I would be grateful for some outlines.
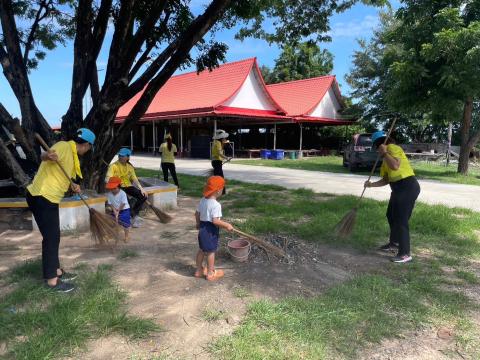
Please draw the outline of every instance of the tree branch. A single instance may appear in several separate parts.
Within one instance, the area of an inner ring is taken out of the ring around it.
[[[16,186],[23,189],[29,184],[30,180],[18,163],[18,162],[0,137],[0,160],[9,170],[13,180]]]
[[[145,87],[148,83],[155,75],[161,68],[168,59],[177,49],[180,42],[176,41],[171,43],[168,47],[163,50],[152,63],[139,78],[130,85],[124,94],[122,101],[126,102]]]
[[[155,0],[150,11],[144,22],[140,25],[136,32],[133,36],[124,54],[126,58],[125,61],[128,63],[133,63],[137,54],[140,51],[143,44],[151,33],[155,25],[159,19],[166,6],[169,1],[163,0]]]
[[[39,8],[37,12],[26,42],[25,41],[25,46],[23,58],[24,63],[27,64],[28,60],[29,53],[32,47],[32,44],[35,39],[36,32],[41,21],[47,17],[49,13],[49,7],[52,3],[51,0],[48,1],[42,0],[39,5]],[[45,12],[42,16],[41,13],[45,8]]]
[[[177,49],[162,69],[148,84],[142,95],[120,127],[119,132],[120,136],[115,145],[123,143],[132,127],[145,113],[157,93],[160,89],[173,74],[178,67],[185,59],[195,44],[207,33],[230,4],[232,0],[213,0],[202,15],[197,17],[175,43],[178,44]],[[119,150],[114,147],[113,151]]]

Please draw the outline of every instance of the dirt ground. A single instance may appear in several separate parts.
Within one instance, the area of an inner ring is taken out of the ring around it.
[[[233,263],[224,249],[219,252],[217,267],[225,269],[226,277],[218,282],[211,282],[193,277],[194,267],[194,256],[197,250],[194,210],[197,199],[179,196],[179,206],[170,213],[175,217],[172,223],[163,225],[148,216],[143,227],[133,230],[129,244],[120,244],[116,252],[95,248],[88,234],[73,234],[62,238],[60,251],[62,266],[69,270],[79,263],[86,263],[92,268],[100,264],[113,264],[112,276],[120,287],[128,292],[128,306],[130,313],[153,319],[162,327],[162,331],[143,341],[130,341],[120,336],[112,336],[89,342],[85,351],[74,355],[71,359],[149,359],[158,356],[167,356],[172,359],[211,359],[207,346],[218,336],[231,333],[242,319],[249,302],[255,299],[265,298],[278,299],[290,295],[315,296],[334,284],[347,280],[357,273],[367,271],[389,260],[377,254],[358,254],[354,251],[323,246],[315,246],[298,242],[297,259],[291,264],[263,261],[251,261],[247,263]],[[450,348],[451,339],[441,339],[433,330],[412,334],[413,342],[409,337],[390,340],[365,350],[364,359],[445,359],[442,349]],[[0,235],[0,274],[27,259],[38,257],[40,253],[40,233],[25,231],[6,231]],[[212,321],[205,314],[209,310],[221,311],[220,319]],[[135,252],[138,256],[120,259],[119,255],[124,248]]]

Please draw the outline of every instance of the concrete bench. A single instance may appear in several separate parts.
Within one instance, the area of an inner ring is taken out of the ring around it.
[[[0,229],[26,229],[24,230],[39,229],[28,208],[25,198],[2,198],[0,201]],[[89,228],[89,212],[81,200],[77,200],[70,198],[64,198],[59,205],[60,228],[62,232],[75,231],[87,231]],[[177,187],[173,185],[154,178],[139,178],[148,194],[149,200],[153,205],[162,209],[169,209],[177,206]],[[106,196],[103,194],[97,195],[89,194],[86,200],[89,206],[100,212],[105,212]]]

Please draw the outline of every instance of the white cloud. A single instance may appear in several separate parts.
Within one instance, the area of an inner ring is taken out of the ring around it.
[[[373,30],[379,25],[379,20],[378,16],[367,15],[361,20],[355,20],[347,22],[337,22],[332,25],[332,30],[327,34],[334,38],[345,37],[356,38],[365,36],[371,34]]]

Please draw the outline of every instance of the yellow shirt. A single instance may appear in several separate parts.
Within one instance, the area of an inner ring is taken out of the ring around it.
[[[400,165],[398,170],[394,170],[389,167],[384,159],[380,171],[380,177],[386,177],[390,183],[399,181],[408,177],[415,175],[413,170],[403,150],[400,146],[393,144],[389,144],[387,147],[387,152],[393,157],[400,160]]]
[[[165,142],[166,143],[162,143],[159,149],[159,152],[161,152],[161,162],[168,163],[174,163],[175,160],[174,155],[177,151],[175,144],[172,144],[172,147],[170,152],[168,149],[168,144]]]
[[[69,189],[70,183],[56,162],[47,160],[41,162],[39,169],[32,182],[27,188],[31,195],[36,196],[42,196],[52,203],[58,204],[64,196],[65,192]],[[58,156],[58,160],[65,170],[68,175],[73,179],[79,176],[81,179],[82,177],[75,141],[60,141],[50,148],[55,151]]]
[[[224,151],[223,148],[221,141],[217,140],[215,140],[213,141],[212,150],[212,160],[222,160],[223,158]]]
[[[125,165],[117,161],[110,166],[107,173],[106,178],[107,182],[110,177],[115,176],[120,178],[122,182],[121,183],[121,187],[127,187],[132,186],[132,181],[138,181],[134,168],[131,164],[127,163]]]

